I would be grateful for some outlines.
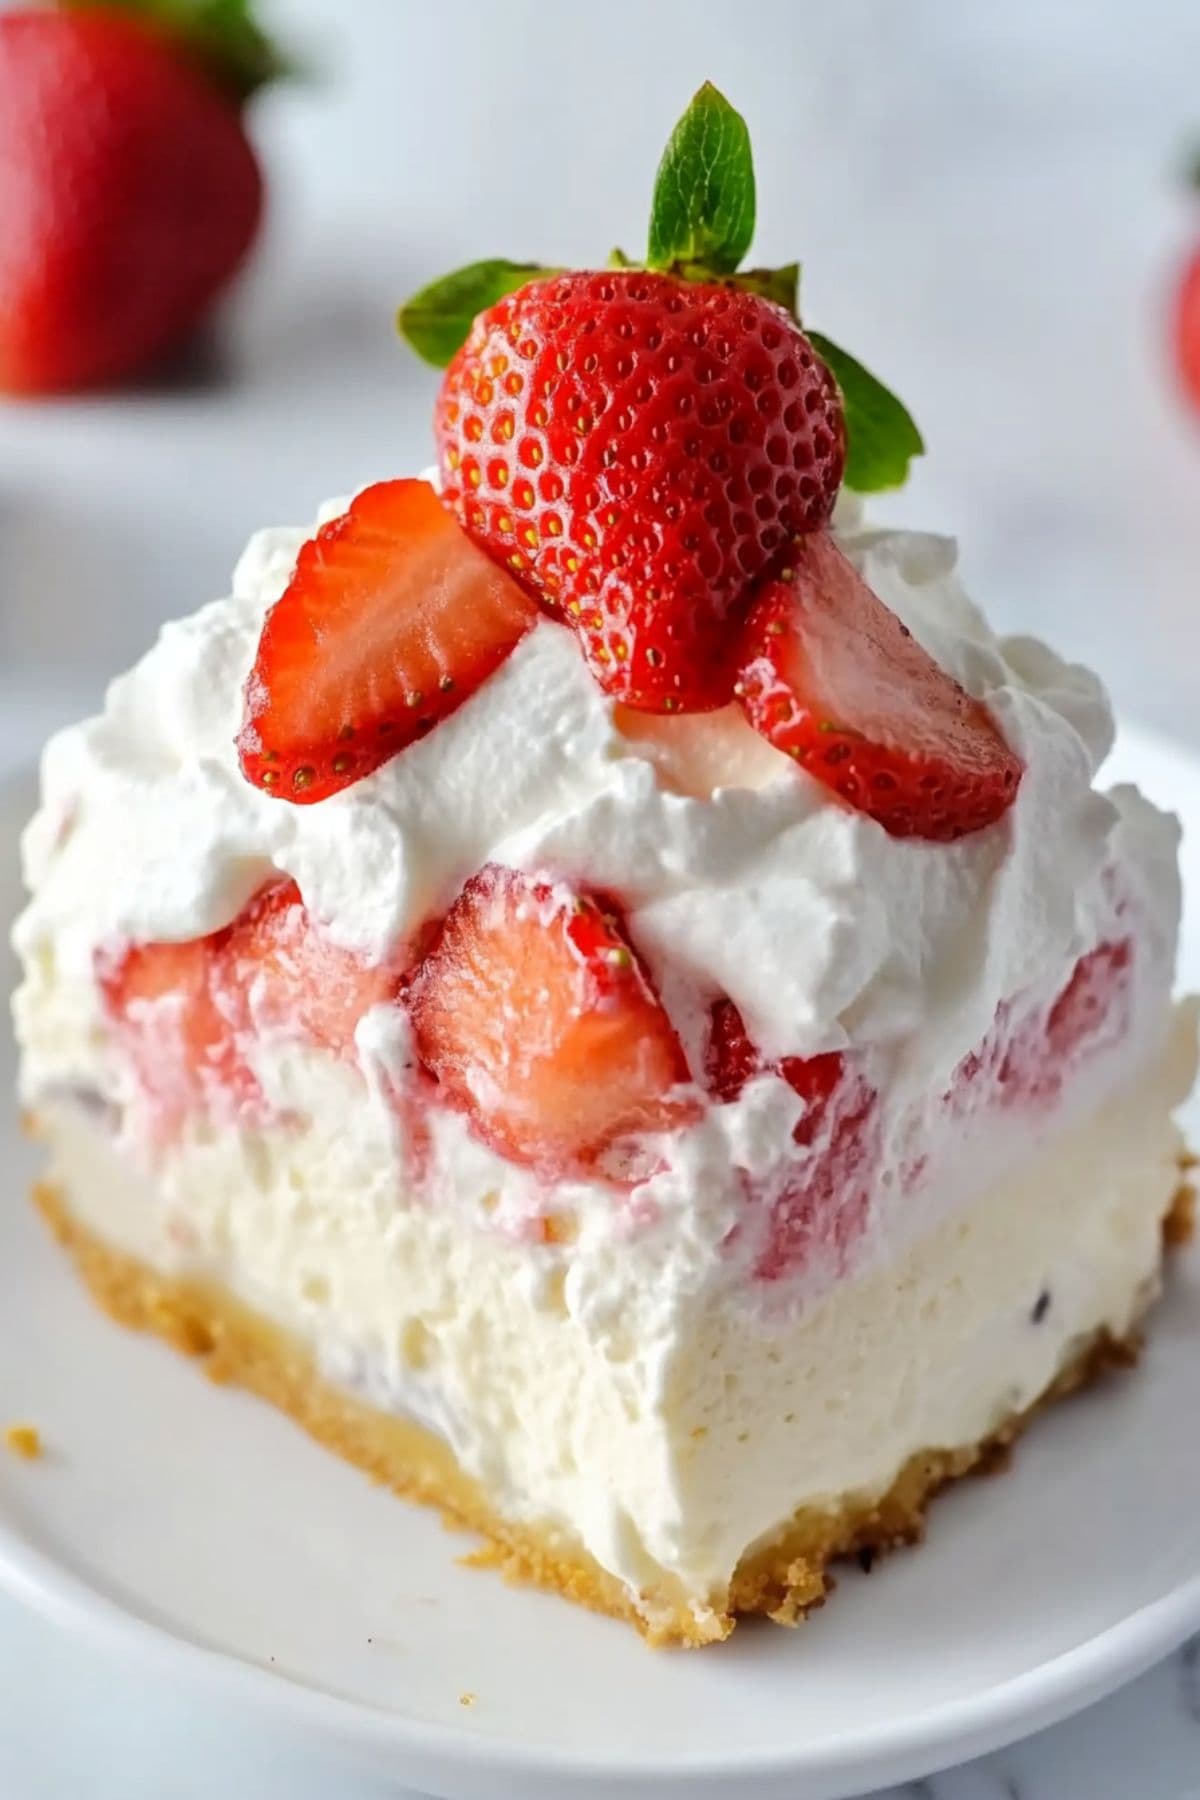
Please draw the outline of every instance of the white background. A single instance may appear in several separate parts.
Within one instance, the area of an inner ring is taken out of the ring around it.
[[[1181,193],[1177,171],[1200,141],[1200,7],[1195,0],[908,0],[456,0],[279,0],[268,10],[311,67],[311,80],[260,100],[254,120],[273,184],[269,233],[215,345],[180,378],[85,402],[0,406],[0,766],[28,754],[46,726],[94,703],[102,680],[135,655],[158,620],[220,592],[245,535],[259,524],[307,518],[322,497],[429,461],[429,406],[436,381],[393,338],[395,302],[433,275],[485,253],[581,262],[642,243],[654,164],[670,124],[699,81],[711,76],[748,115],[758,152],[760,223],[756,261],[804,260],[804,311],[902,391],[924,429],[931,454],[889,515],[960,535],[968,581],[999,622],[1044,633],[1103,670],[1126,713],[1200,742],[1200,430],[1175,395],[1166,347],[1169,298],[1181,256],[1200,239],[1200,202]],[[344,1785],[290,1763],[284,1747],[89,1660],[0,1609],[0,1793],[8,1800],[143,1800],[226,1792],[256,1800],[349,1794]],[[1068,1728],[1004,1766],[1038,1800],[1166,1800],[1200,1791],[1156,1721],[1184,1692],[1178,1665],[1118,1703],[1103,1719]],[[989,1768],[936,1785],[937,1800],[1000,1800],[1002,1773]],[[1118,1748],[1145,1732],[1145,1749],[1122,1764]]]

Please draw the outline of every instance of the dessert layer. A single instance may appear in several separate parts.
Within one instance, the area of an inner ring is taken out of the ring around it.
[[[545,619],[504,665],[426,738],[343,794],[312,808],[283,805],[243,780],[233,744],[264,612],[280,594],[308,528],[259,533],[237,567],[233,595],[165,628],[158,645],[111,689],[102,716],[57,736],[45,751],[43,806],[26,839],[26,870],[33,897],[16,939],[27,964],[52,953],[72,990],[81,1033],[97,1024],[88,997],[97,945],[193,938],[227,925],[262,885],[282,872],[296,880],[308,908],[334,939],[376,961],[397,955],[486,862],[557,875],[583,890],[616,895],[697,1073],[711,999],[730,998],[766,1059],[845,1049],[889,1055],[904,1045],[902,1078],[916,1092],[944,1077],[989,1031],[1001,1001],[1018,992],[1054,993],[1111,922],[1105,869],[1126,869],[1148,943],[1169,962],[1178,916],[1174,824],[1126,788],[1104,797],[1091,784],[1113,734],[1108,702],[1098,681],[1028,638],[998,640],[960,588],[948,539],[869,529],[851,501],[838,512],[839,541],[875,591],[946,668],[986,703],[1026,767],[1015,805],[998,825],[946,846],[893,838],[767,745],[734,710],[673,720],[624,713],[597,689],[571,632]],[[74,1038],[28,1033],[26,1089],[69,1076]]]
[[[772,1324],[740,1289],[682,1288],[656,1267],[603,1239],[533,1245],[471,1227],[455,1206],[398,1205],[386,1160],[364,1186],[359,1156],[371,1115],[351,1134],[335,1105],[318,1139],[311,1130],[199,1134],[176,1149],[155,1177],[140,1173],[98,1117],[65,1100],[39,1109],[55,1153],[52,1175],[84,1230],[157,1271],[228,1294],[304,1343],[327,1381],[382,1411],[420,1419],[446,1440],[497,1516],[566,1535],[644,1606],[654,1594],[684,1594],[701,1636],[724,1612],[733,1572],[797,1513],[873,1507],[916,1453],[975,1445],[1034,1403],[1098,1333],[1123,1340],[1156,1287],[1162,1226],[1178,1184],[1179,1137],[1170,1116],[1195,1074],[1195,1015],[1182,1008],[1170,1044],[1115,1096],[944,1220],[801,1311]]]
[[[1040,1407],[1137,1358],[1137,1337],[1117,1340],[1103,1331],[1079,1349],[1033,1406],[1006,1419],[983,1442],[947,1449],[932,1447],[913,1456],[883,1496],[798,1511],[781,1533],[746,1557],[735,1573],[724,1611],[699,1613],[675,1588],[633,1595],[565,1531],[531,1523],[519,1524],[496,1513],[482,1487],[465,1474],[442,1439],[421,1425],[371,1407],[323,1379],[304,1344],[233,1300],[202,1285],[166,1276],[121,1253],[79,1224],[59,1189],[44,1183],[35,1191],[36,1202],[59,1241],[66,1247],[98,1303],[118,1321],[134,1329],[152,1331],[201,1362],[212,1380],[240,1384],[285,1411],[313,1437],[406,1498],[439,1507],[448,1521],[483,1533],[487,1543],[467,1560],[475,1567],[499,1567],[508,1578],[556,1590],[569,1600],[632,1622],[651,1643],[697,1647],[725,1638],[741,1616],[764,1613],[780,1623],[794,1625],[826,1597],[829,1562],[850,1552],[882,1552],[921,1540],[927,1503],[949,1481],[1002,1466],[1009,1448]],[[1191,1190],[1181,1187],[1163,1230],[1168,1247],[1191,1236]]]

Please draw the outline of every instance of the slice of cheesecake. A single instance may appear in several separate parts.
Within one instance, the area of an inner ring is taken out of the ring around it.
[[[1128,1350],[1159,1283],[1163,1238],[1184,1221],[1175,1107],[1193,1078],[1195,1019],[1169,1000],[1178,916],[1175,825],[1132,790],[1095,788],[1111,725],[1100,685],[1028,639],[1000,643],[961,594],[945,541],[868,529],[847,505],[831,545],[939,662],[985,699],[1024,768],[1004,817],[947,845],[897,837],[798,770],[734,709],[675,719],[626,712],[599,692],[564,625],[541,618],[450,716],[342,795],[294,807],[246,783],[235,750],[246,674],[307,533],[261,533],[239,565],[232,596],[169,628],[94,719],[51,742],[25,856],[32,900],[18,928],[23,1101],[51,1156],[39,1200],[101,1301],[123,1322],[156,1330],[287,1410],[333,1449],[481,1532],[504,1567],[634,1621],[652,1638],[697,1643],[723,1637],[744,1610],[790,1620],[821,1597],[830,1556],[913,1536],[930,1492],[1012,1436],[1032,1409]],[[458,579],[491,578],[463,539]]]

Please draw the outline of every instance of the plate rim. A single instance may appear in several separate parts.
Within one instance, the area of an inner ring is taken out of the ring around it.
[[[1200,1573],[1090,1638],[1029,1670],[972,1694],[916,1714],[901,1726],[870,1727],[817,1754],[740,1752],[725,1759],[588,1757],[547,1746],[529,1746],[421,1720],[324,1691],[242,1657],[195,1642],[111,1599],[40,1550],[0,1516],[0,1588],[51,1621],[97,1643],[113,1645],[141,1659],[185,1668],[206,1685],[347,1743],[368,1739],[372,1749],[410,1754],[422,1771],[451,1770],[499,1778],[518,1775],[559,1789],[565,1780],[620,1783],[624,1795],[661,1794],[686,1784],[766,1788],[783,1783],[798,1800],[808,1792],[825,1800],[860,1793],[860,1782],[893,1784],[945,1769],[1032,1735],[1101,1700],[1179,1648],[1200,1626]],[[796,1789],[798,1781],[836,1784]],[[638,1643],[633,1654],[654,1654]]]
[[[720,1758],[581,1756],[569,1750],[468,1731],[332,1693],[227,1650],[202,1644],[115,1600],[42,1550],[0,1511],[0,1589],[50,1622],[98,1645],[109,1645],[141,1661],[178,1669],[217,1693],[350,1747],[390,1753],[392,1773],[423,1783],[482,1779],[471,1791],[482,1794],[491,1782],[521,1776],[527,1793],[551,1796],[601,1783],[617,1783],[628,1800],[701,1787],[787,1793],[791,1800],[844,1800],[870,1786],[910,1781],[1003,1747],[1052,1726],[1106,1697],[1176,1650],[1200,1628],[1200,1572],[1067,1650],[999,1682],[896,1721],[863,1729],[808,1752],[803,1744],[787,1752],[739,1748]],[[1200,749],[1156,731],[1121,721],[1120,742],[1151,759],[1200,769]],[[0,804],[36,781],[37,763],[28,761],[0,769]],[[649,1654],[639,1643],[631,1654]]]

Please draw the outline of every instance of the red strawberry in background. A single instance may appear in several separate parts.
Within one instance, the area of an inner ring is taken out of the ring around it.
[[[1176,296],[1173,325],[1175,359],[1186,394],[1193,407],[1200,411],[1200,248],[1190,258],[1185,266]]]
[[[279,67],[241,0],[98,0],[94,4],[11,11],[0,16],[0,390],[30,395],[95,386],[123,379],[155,362],[194,330],[240,265],[257,235],[264,195],[261,173],[243,125],[243,101]]]

